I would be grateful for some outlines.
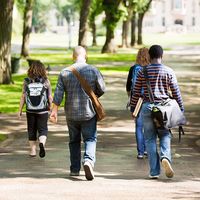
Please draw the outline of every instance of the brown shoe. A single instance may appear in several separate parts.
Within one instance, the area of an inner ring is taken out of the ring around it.
[[[165,171],[165,175],[169,178],[172,178],[174,176],[174,172],[169,161],[167,160],[169,159],[163,158],[161,162],[163,167]]]

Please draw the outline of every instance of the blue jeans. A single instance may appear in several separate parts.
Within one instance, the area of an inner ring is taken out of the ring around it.
[[[144,137],[143,130],[143,120],[141,112],[140,112],[137,118],[136,119],[136,128],[135,132],[136,136],[137,147],[138,155],[144,155],[144,153],[146,150]]]
[[[153,121],[151,117],[151,109],[153,105],[148,102],[142,105],[142,110],[141,110],[144,123],[144,134],[145,140],[148,156],[149,163],[150,167],[150,175],[152,176],[159,175],[160,173],[160,160],[162,160],[164,158],[168,159],[171,163],[171,135],[168,129],[164,130],[162,136],[158,138],[160,143],[159,146],[160,150],[159,148],[160,155],[158,154],[157,139],[157,131],[154,126]]]
[[[83,162],[88,161],[94,166],[95,160],[96,147],[97,137],[97,131],[96,127],[97,123],[96,116],[91,119],[86,121],[77,121],[67,120],[67,122],[69,133],[69,142],[70,156],[70,160],[71,164],[70,169],[71,172],[79,172],[81,167],[81,136],[82,136],[85,148],[83,159]]]

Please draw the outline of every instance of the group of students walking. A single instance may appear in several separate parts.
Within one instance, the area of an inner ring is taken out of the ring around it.
[[[84,146],[84,153],[82,162],[86,179],[89,180],[94,180],[94,166],[96,158],[97,126],[97,120],[96,113],[91,100],[82,87],[79,81],[74,75],[68,67],[62,70],[59,75],[53,99],[52,95],[50,82],[47,77],[44,65],[38,61],[32,63],[28,71],[28,76],[24,81],[18,116],[21,117],[23,106],[26,104],[27,125],[30,148],[30,157],[36,157],[36,148],[37,136],[39,143],[39,157],[45,157],[45,146],[48,129],[47,125],[48,117],[48,112],[51,108],[50,117],[51,121],[57,122],[58,114],[58,109],[64,97],[65,103],[64,107],[69,134],[70,166],[70,176],[79,176],[81,168],[81,137],[83,138]],[[182,111],[184,112],[182,100],[175,74],[172,69],[162,64],[163,48],[158,45],[154,45],[149,48],[143,48],[138,51],[135,65],[131,67],[128,75],[126,88],[129,99],[130,109],[133,118],[136,122],[136,132],[137,149],[138,153],[137,158],[141,160],[144,156],[148,157],[150,170],[149,177],[154,179],[159,177],[161,171],[160,163],[161,163],[168,178],[172,178],[174,174],[171,164],[171,146],[170,148],[171,136],[170,131],[166,129],[163,134],[159,136],[160,144],[160,156],[158,153],[157,141],[158,135],[151,117],[151,112],[152,104],[149,98],[148,91],[142,67],[146,66],[148,72],[155,101],[154,104],[159,103],[169,97],[169,88],[171,91],[172,95],[177,101]],[[73,66],[91,87],[96,96],[99,97],[103,95],[105,91],[105,83],[102,75],[98,69],[86,63],[87,56],[86,51],[82,46],[76,46],[73,52]],[[143,102],[140,113],[137,117],[133,115],[139,97],[143,97]]]

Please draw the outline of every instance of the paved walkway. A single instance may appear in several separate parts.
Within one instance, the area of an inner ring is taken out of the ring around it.
[[[199,110],[197,109],[191,112],[188,124],[185,129],[186,134],[182,139],[181,145],[178,142],[178,138],[175,132],[172,142],[173,160],[173,167],[175,171],[175,177],[172,179],[167,179],[163,172],[158,180],[148,180],[148,163],[147,159],[141,160],[136,160],[136,147],[135,138],[133,133],[134,125],[128,113],[125,109],[126,95],[124,91],[125,76],[124,74],[113,76],[105,76],[107,84],[107,94],[101,99],[107,111],[107,119],[98,124],[98,130],[97,161],[95,167],[95,181],[86,181],[83,170],[79,178],[73,178],[69,177],[69,164],[68,135],[63,110],[60,110],[58,124],[49,123],[49,133],[47,145],[47,156],[43,159],[38,157],[29,159],[26,132],[26,120],[24,115],[21,121],[17,120],[15,115],[10,115],[0,114],[1,128],[1,132],[9,134],[9,139],[2,143],[0,147],[0,200],[69,200],[78,200],[82,199],[95,200],[133,200],[171,200],[175,199],[188,200],[196,200],[200,199],[200,172],[199,165],[200,161],[199,130]]]

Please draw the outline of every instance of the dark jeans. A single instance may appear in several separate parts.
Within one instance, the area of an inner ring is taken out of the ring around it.
[[[39,114],[33,113],[26,112],[27,119],[27,123],[28,135],[29,140],[34,141],[38,140],[37,139],[37,134],[38,132],[38,137],[42,136],[47,136],[48,129],[47,125],[48,117],[48,113]]]
[[[86,121],[77,121],[67,120],[67,123],[69,131],[69,140],[70,158],[71,164],[70,168],[71,172],[79,172],[81,167],[81,136],[83,137],[83,141],[85,146],[84,157],[83,162],[88,161],[94,166],[95,160],[96,147],[97,135],[96,125],[97,123],[96,116],[91,119]]]

